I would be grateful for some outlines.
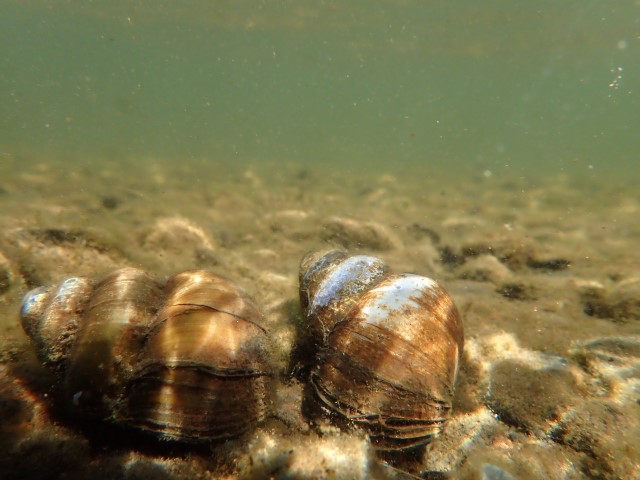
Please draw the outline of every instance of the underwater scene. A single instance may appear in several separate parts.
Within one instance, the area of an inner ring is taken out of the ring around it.
[[[3,0],[0,12],[0,477],[10,479],[540,479],[640,479],[640,2],[636,0],[488,1],[349,0],[333,1]]]

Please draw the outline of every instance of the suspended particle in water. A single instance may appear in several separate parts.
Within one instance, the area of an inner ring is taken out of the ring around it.
[[[614,67],[610,69],[610,72],[614,75],[614,79],[612,81],[608,86],[614,90],[618,90],[619,87],[623,77],[623,70],[624,70],[622,66],[617,66],[619,67]]]

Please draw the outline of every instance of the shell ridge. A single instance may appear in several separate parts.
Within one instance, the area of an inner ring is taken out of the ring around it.
[[[447,405],[448,403],[432,395],[428,392],[423,392],[417,391],[398,385],[387,379],[374,376],[373,378],[391,389],[405,394],[406,395],[396,395],[399,397],[406,397],[407,393],[411,396],[421,397],[426,404],[435,408],[439,408],[443,405]],[[335,351],[332,353],[344,363],[353,368],[362,372],[366,372],[370,369],[370,365],[365,365],[358,362],[355,362],[343,352]]]
[[[217,369],[198,362],[188,361],[180,361],[169,364],[155,364],[147,366],[136,373],[133,378],[138,379],[147,377],[154,372],[165,370],[193,370],[206,373],[212,376],[221,378],[238,377],[259,377],[266,376],[271,377],[275,375],[271,372],[267,372],[236,368],[232,369]],[[163,383],[172,384],[179,384],[174,380],[164,380]]]
[[[231,316],[239,320],[255,326],[265,334],[269,336],[269,331],[259,323],[241,316],[239,316],[230,312],[203,305],[191,304],[176,304],[180,306],[193,306],[193,308],[189,308],[177,313],[161,317],[154,320],[152,327],[147,332],[145,336],[147,339],[154,336],[170,319],[183,315],[199,311],[207,311],[223,313]]]
[[[426,421],[419,419],[386,417],[381,414],[366,414],[353,407],[343,403],[338,400],[312,378],[312,385],[317,395],[329,409],[344,416],[347,420],[356,424],[365,425],[369,428],[372,441],[383,449],[400,449],[428,443],[437,435],[446,418],[441,418]],[[405,425],[392,425],[402,421]]]
[[[446,392],[452,393],[452,389],[448,373],[443,365],[439,364],[437,360],[432,358],[423,351],[417,351],[417,358],[414,360],[425,362],[429,367],[429,379],[437,381],[441,388]],[[362,373],[371,370],[371,365],[367,365],[361,364],[338,350],[333,346],[331,346],[333,354],[339,356],[344,361],[358,368]],[[372,371],[373,377],[386,384],[408,392],[415,391],[407,387],[403,387],[399,385],[391,379],[381,375],[376,371]],[[381,331],[386,332],[399,343],[407,347],[412,346],[406,340],[381,326],[375,324],[371,325]],[[362,333],[351,329],[350,323],[345,321],[343,328],[350,328],[352,332],[354,336],[360,337],[365,339],[372,345],[378,345],[379,339],[371,338]],[[417,373],[412,362],[404,366],[410,371]],[[404,358],[396,353],[398,352],[391,352],[386,355],[394,356],[400,360]],[[433,396],[428,396],[435,401],[439,400]]]

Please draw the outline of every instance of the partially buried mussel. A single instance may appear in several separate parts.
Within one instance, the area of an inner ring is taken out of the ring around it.
[[[391,275],[382,260],[367,255],[349,256],[344,252],[334,250],[309,254],[302,260],[300,268],[300,299],[310,329],[320,346],[317,364],[311,374],[312,387],[323,405],[343,418],[365,429],[374,445],[382,450],[399,450],[428,443],[437,436],[450,415],[457,372],[463,348],[463,327],[459,313],[447,292],[430,278],[409,274]]]
[[[59,374],[64,403],[71,411],[152,432],[164,439],[198,442],[237,436],[249,430],[266,415],[269,405],[269,379],[272,374],[269,336],[260,322],[260,315],[254,303],[235,285],[207,271],[198,270],[179,273],[161,284],[139,269],[123,268],[112,273],[97,284],[84,277],[68,278],[56,286],[38,288],[26,294],[21,311],[21,324],[36,346],[40,358]]]

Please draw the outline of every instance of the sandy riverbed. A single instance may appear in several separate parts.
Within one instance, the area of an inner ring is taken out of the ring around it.
[[[90,475],[94,478],[259,478],[272,474],[275,478],[360,477],[371,475],[402,479],[405,471],[426,478],[640,478],[640,225],[640,202],[635,184],[621,180],[604,182],[595,175],[578,178],[565,176],[539,177],[481,173],[457,176],[421,171],[402,176],[382,173],[326,172],[294,165],[222,167],[203,161],[173,167],[142,158],[132,167],[117,163],[85,164],[43,163],[11,157],[0,170],[0,414],[2,418],[0,468],[18,478],[72,478]],[[114,442],[93,433],[94,425],[78,425],[60,416],[50,395],[52,376],[38,364],[16,316],[25,291],[73,275],[98,276],[126,264],[139,267],[158,277],[191,268],[206,268],[232,279],[254,296],[277,346],[278,383],[274,415],[247,437],[197,449],[123,440],[119,431]],[[466,344],[455,400],[455,411],[441,438],[422,451],[404,458],[375,455],[360,432],[343,432],[301,412],[305,380],[291,356],[304,328],[298,303],[298,264],[307,250],[335,246],[382,257],[396,271],[434,276],[450,291],[463,316]]]

